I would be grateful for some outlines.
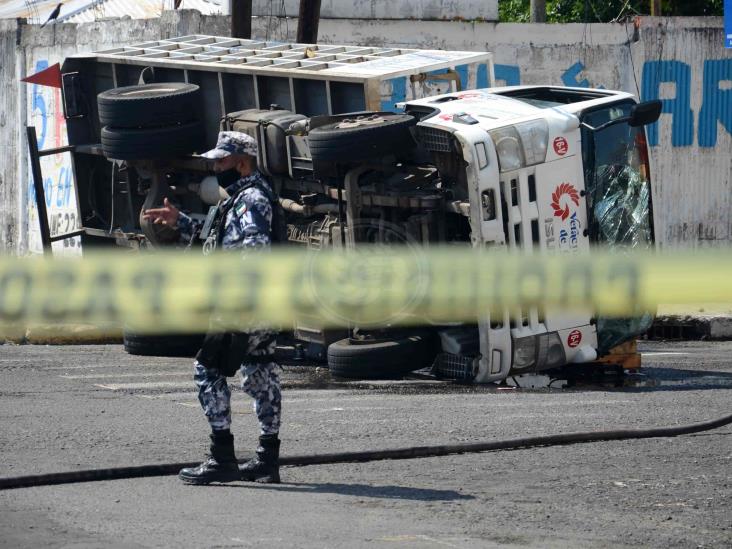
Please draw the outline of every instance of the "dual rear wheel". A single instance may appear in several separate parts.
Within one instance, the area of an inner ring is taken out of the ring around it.
[[[104,156],[118,160],[140,160],[172,158],[189,154],[203,148],[204,127],[198,117],[200,110],[200,90],[197,85],[184,83],[158,83],[116,88],[100,93],[97,100],[99,118],[102,125],[101,140]]]

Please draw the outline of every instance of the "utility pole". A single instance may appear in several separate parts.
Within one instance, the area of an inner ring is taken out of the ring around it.
[[[651,0],[651,16],[661,16],[662,14],[662,1],[660,0]]]
[[[530,0],[530,22],[535,23],[546,23],[546,0]]]
[[[321,0],[300,0],[300,7],[296,41],[299,43],[317,43],[319,21],[320,17]]]
[[[252,30],[251,28],[252,14],[252,0],[229,0],[230,4],[231,28],[231,37],[238,38],[250,39]]]

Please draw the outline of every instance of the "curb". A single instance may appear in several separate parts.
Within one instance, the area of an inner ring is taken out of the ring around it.
[[[117,326],[111,324],[103,325],[79,324],[36,324],[23,328],[5,329],[0,337],[0,343],[19,344],[48,345],[108,344],[122,344],[122,330]]]
[[[656,318],[647,335],[648,340],[670,339],[681,340],[732,340],[732,317],[726,316],[715,316],[663,315]]]

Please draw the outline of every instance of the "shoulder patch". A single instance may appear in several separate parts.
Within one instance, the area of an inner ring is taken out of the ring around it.
[[[240,217],[244,215],[247,211],[247,206],[246,201],[242,200],[235,206],[235,211],[238,217]]]

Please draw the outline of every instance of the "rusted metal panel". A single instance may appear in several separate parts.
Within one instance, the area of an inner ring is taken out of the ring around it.
[[[133,19],[155,18],[160,17],[163,10],[174,10],[174,0],[66,0],[63,5],[57,22],[74,23],[80,23],[97,21],[101,19],[129,17]],[[60,0],[39,0],[31,3],[26,0],[11,0],[0,5],[0,18],[25,18],[31,23],[41,23],[47,20],[49,16]],[[223,4],[229,0],[182,0],[179,9],[194,9],[205,15],[221,14],[226,11]]]
[[[119,18],[128,16],[134,19],[143,19],[160,17],[163,10],[173,10],[173,0],[167,0],[163,2],[159,0],[106,0],[102,2],[86,2],[90,5],[62,20],[66,22],[75,23],[93,22],[104,18]],[[204,0],[183,0],[179,9],[194,9],[205,15],[222,14],[222,9],[220,3]]]

